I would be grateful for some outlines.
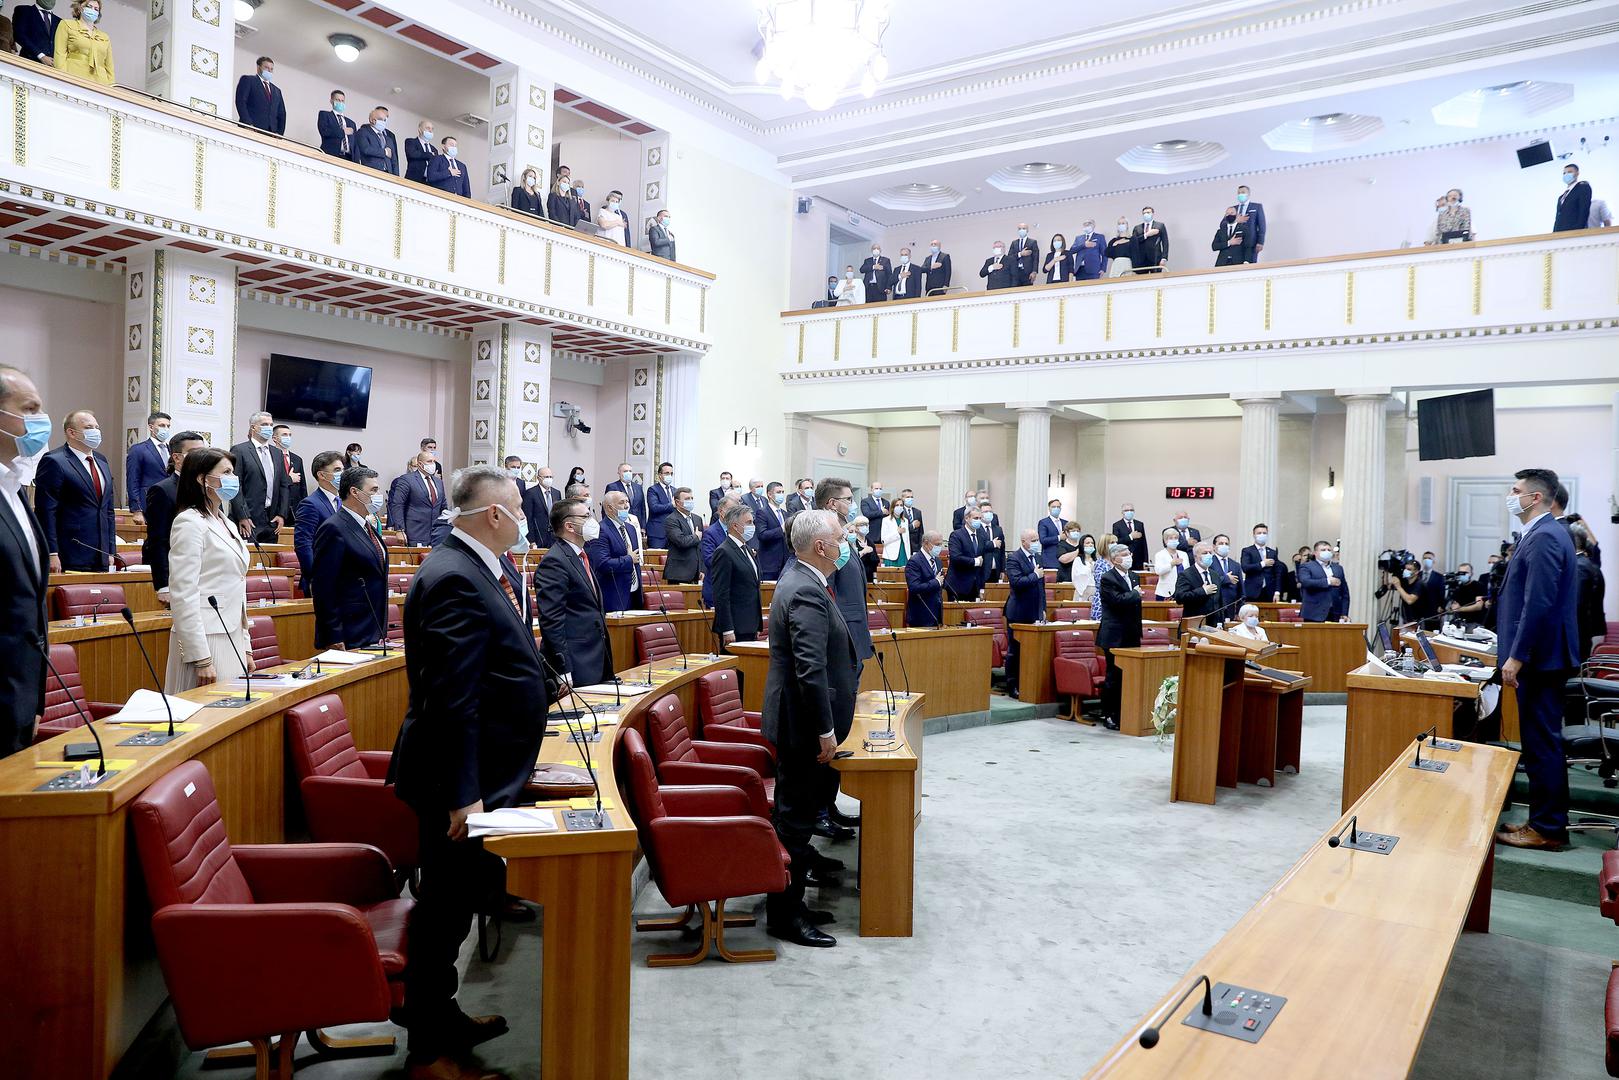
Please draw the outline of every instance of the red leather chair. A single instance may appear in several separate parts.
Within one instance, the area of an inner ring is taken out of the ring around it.
[[[262,671],[270,667],[279,665],[285,662],[280,654],[278,638],[275,627],[275,621],[269,616],[260,615],[249,617],[249,631],[250,653],[256,671]]]
[[[867,607],[868,630],[872,631],[885,630],[892,628],[888,614],[885,610],[874,607]]]
[[[122,704],[88,701],[85,697],[75,651],[71,644],[57,643],[49,646],[49,660],[57,674],[53,676],[47,669],[45,703],[40,723],[36,726],[34,742],[38,743],[84,724],[73,702],[77,702],[92,719],[101,719],[119,712]]]
[[[288,576],[266,575],[261,572],[250,571],[246,581],[246,597],[248,604],[256,603],[262,600],[281,601],[292,599],[292,579]]]
[[[643,592],[653,588],[662,583],[662,574],[660,568],[653,566],[643,566],[640,571],[641,581]]]
[[[392,753],[385,751],[356,751],[341,698],[329,692],[288,708],[284,715],[288,753],[299,788],[311,836],[318,842],[368,844],[382,851],[402,877],[417,867],[419,843],[416,814],[385,784]]]
[[[375,1048],[391,1051],[394,1039],[327,1040],[320,1027],[385,1020],[403,1000],[407,918],[414,901],[398,898],[386,857],[377,849],[357,844],[264,845],[231,847],[208,771],[199,761],[177,766],[134,799],[129,815],[150,900],[156,950],[184,1039],[194,1050],[246,1041],[252,1044],[260,1077],[270,1077],[271,1040],[279,1035],[275,1076],[289,1078],[298,1033],[307,1031],[316,1050]]]
[[[1277,609],[1277,621],[1284,622],[1302,622],[1302,613],[1300,607],[1286,607]]]
[[[650,876],[671,906],[684,907],[684,914],[669,919],[637,920],[637,931],[685,930],[696,908],[702,908],[701,945],[689,954],[650,954],[647,963],[651,967],[692,965],[704,960],[713,946],[721,958],[731,962],[773,961],[775,949],[732,951],[723,937],[727,926],[752,924],[751,917],[726,916],[724,908],[730,898],[780,891],[787,886],[790,858],[780,843],[767,815],[757,814],[748,796],[732,786],[661,786],[640,732],[626,727],[618,742],[620,776],[629,778],[628,809],[647,859]]]
[[[671,693],[654,703],[646,718],[646,740],[651,746],[659,780],[671,784],[723,784],[742,789],[749,797],[753,812],[768,819],[772,807],[775,784],[775,762],[769,753],[760,747],[731,742],[692,740],[679,698]]]
[[[1054,638],[1053,675],[1057,692],[1069,696],[1070,710],[1063,718],[1071,719],[1079,717],[1080,701],[1099,697],[1106,670],[1106,662],[1096,648],[1094,631],[1087,629],[1057,631]]]
[[[973,627],[989,626],[995,629],[992,639],[992,667],[1002,666],[1007,646],[1007,633],[1003,614],[999,609],[978,607],[967,609],[964,615],[964,624]]]
[[[1177,605],[1168,608],[1164,617],[1168,621],[1177,621],[1183,617],[1184,613],[1183,607]]]
[[[695,683],[695,700],[703,738],[715,742],[735,742],[764,747],[775,758],[775,748],[762,734],[761,713],[743,709],[740,672],[730,669],[706,672]]]
[[[667,623],[653,623],[634,627],[634,633],[638,662],[644,664],[681,656],[682,650],[673,626]]]
[[[1052,620],[1058,622],[1068,622],[1092,619],[1090,604],[1082,605],[1057,607],[1053,613]]]
[[[273,552],[272,561],[274,567],[295,571],[301,571],[301,566],[295,550]]]
[[[669,611],[686,610],[686,594],[678,590],[653,590],[646,593],[646,605],[649,610],[665,610]]]
[[[389,573],[388,578],[388,592],[402,595],[408,592],[414,575],[406,573]]]
[[[1168,645],[1172,643],[1170,637],[1169,628],[1158,626],[1151,626],[1142,628],[1142,646]]]
[[[126,605],[125,594],[121,585],[63,584],[54,588],[52,604],[53,608],[52,617],[59,620],[79,616],[103,618],[110,616],[117,620],[121,608]]]
[[[403,625],[403,604],[389,603],[387,609],[387,639],[391,642],[403,642],[404,638]]]

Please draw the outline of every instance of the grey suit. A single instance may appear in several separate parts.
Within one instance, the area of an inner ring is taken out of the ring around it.
[[[648,225],[649,248],[654,256],[676,262],[676,243],[671,231],[654,221]]]
[[[679,508],[665,518],[665,529],[667,554],[663,571],[663,579],[670,584],[694,584],[699,581],[701,568],[699,547],[704,526],[700,518]]]
[[[571,675],[574,685],[589,685],[610,679],[614,671],[600,588],[592,586],[583,558],[564,540],[559,539],[549,547],[534,575],[544,656],[560,674]]]

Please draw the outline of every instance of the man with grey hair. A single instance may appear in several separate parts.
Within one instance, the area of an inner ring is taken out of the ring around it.
[[[749,543],[755,532],[754,511],[747,505],[737,503],[726,506],[721,512],[720,519],[727,537],[714,551],[709,572],[712,579],[713,609],[712,630],[723,646],[736,641],[756,641],[761,624],[761,599],[759,570]]]
[[[939,558],[944,536],[937,530],[928,530],[923,533],[920,546],[910,557],[905,567],[907,591],[906,624],[907,628],[932,628],[942,624],[942,593],[944,570]]]
[[[854,648],[843,619],[834,607],[830,576],[849,561],[849,548],[839,516],[825,509],[797,514],[790,537],[796,557],[778,581],[771,604],[769,634],[770,659],[763,701],[762,732],[778,750],[774,822],[780,841],[792,858],[787,889],[767,897],[767,930],[772,936],[808,947],[832,947],[836,940],[818,927],[833,921],[829,913],[812,911],[804,902],[804,889],[824,860],[811,844],[818,816],[827,804],[824,775],[838,746],[852,729],[858,678]]]
[[[644,604],[640,579],[640,570],[643,557],[640,527],[632,518],[629,499],[622,491],[612,490],[604,494],[600,532],[597,538],[586,545],[586,551],[601,591],[605,611],[610,613],[642,608]]]
[[[1218,609],[1218,598],[1219,586],[1212,569],[1214,557],[1212,544],[1207,541],[1197,540],[1193,546],[1192,558],[1180,569],[1173,595],[1174,601],[1181,606],[1185,617],[1192,617],[1215,613]]]
[[[444,481],[431,451],[422,450],[412,459],[408,470],[391,489],[388,501],[388,524],[390,528],[402,530],[408,543],[415,546],[431,545],[433,524],[446,509],[446,494]],[[501,469],[493,469],[504,479],[508,479]]]
[[[240,485],[239,494],[232,500],[230,513],[244,539],[274,543],[279,537],[279,530],[291,512],[287,504],[288,482],[280,453],[272,446],[273,418],[269,412],[259,411],[251,415],[248,422],[248,439],[230,447]]]
[[[544,737],[549,709],[560,689],[545,670],[532,630],[500,557],[526,538],[516,484],[497,466],[475,466],[458,471],[450,480],[455,507],[452,534],[426,557],[413,578],[403,611],[409,703],[392,758],[390,781],[418,818],[422,888],[408,922],[410,949],[405,975],[411,1076],[477,1076],[463,1062],[472,1047],[508,1030],[500,1016],[470,1017],[456,1003],[457,957],[477,910],[504,890],[504,863],[467,834],[470,815],[515,804],[520,799]]]
[[[1102,712],[1106,726],[1118,731],[1120,720],[1122,674],[1111,653],[1114,648],[1137,647],[1141,644],[1142,596],[1132,577],[1133,557],[1130,546],[1116,543],[1109,547],[1107,555],[1111,567],[1100,576],[1097,595],[1101,608],[1096,640],[1106,659],[1106,676],[1102,696]]]
[[[34,382],[24,371],[0,364],[0,649],[8,661],[0,667],[0,758],[31,746],[36,722],[44,712],[46,660],[38,645],[47,638],[46,600],[48,580],[48,547],[43,533],[22,492],[34,479],[36,467],[48,444],[52,426]]]
[[[564,497],[568,499],[580,499],[588,509],[592,506],[592,498],[590,485],[580,482],[565,485]]]

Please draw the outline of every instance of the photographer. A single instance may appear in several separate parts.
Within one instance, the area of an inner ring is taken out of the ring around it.
[[[1414,558],[1406,558],[1398,575],[1385,571],[1385,584],[1393,589],[1400,597],[1402,604],[1402,621],[1408,623],[1420,623],[1439,614],[1443,603],[1443,578],[1438,579],[1435,588],[1435,579],[1424,574],[1420,563]]]
[[[1452,614],[1473,622],[1482,621],[1486,606],[1484,582],[1473,580],[1471,563],[1461,563],[1454,577],[1454,585],[1446,609]]]

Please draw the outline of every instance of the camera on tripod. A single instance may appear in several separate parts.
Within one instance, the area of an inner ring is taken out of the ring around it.
[[[1379,553],[1377,557],[1377,568],[1398,578],[1403,572],[1407,563],[1417,561],[1416,556],[1408,550],[1402,549],[1388,549]]]

